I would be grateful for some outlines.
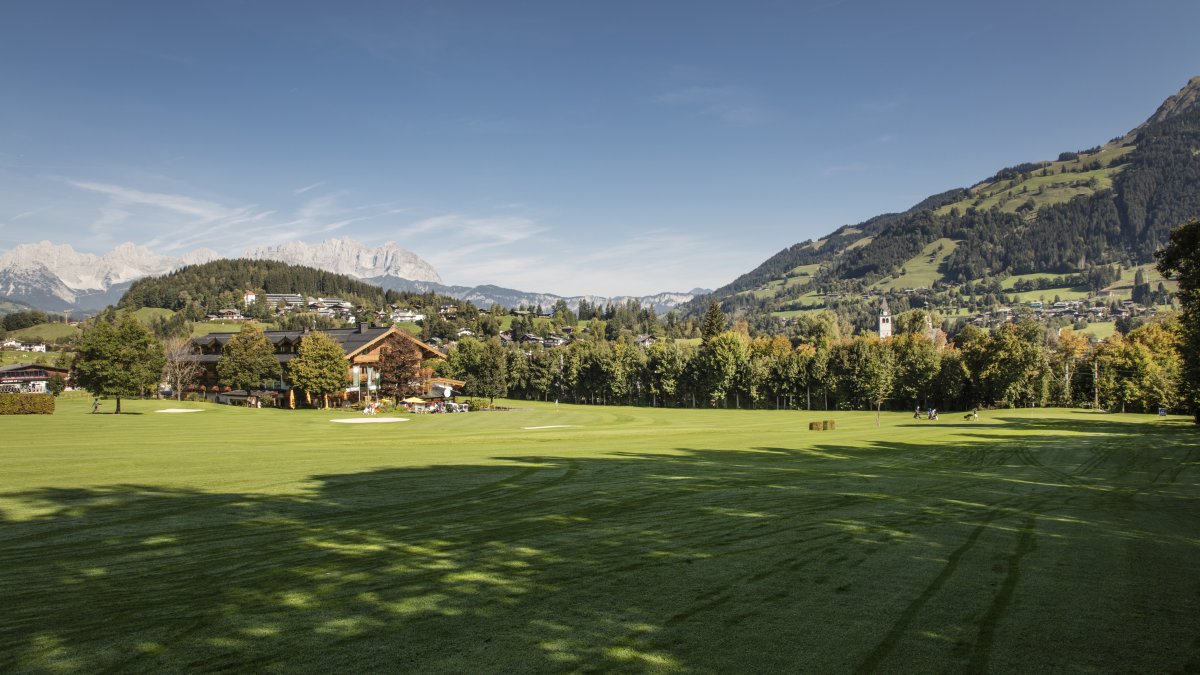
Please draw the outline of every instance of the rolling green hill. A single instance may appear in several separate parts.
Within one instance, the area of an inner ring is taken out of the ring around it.
[[[44,341],[48,342],[67,337],[73,337],[78,335],[80,330],[77,326],[61,323],[43,323],[37,325],[9,332],[8,336],[13,339],[28,342]]]

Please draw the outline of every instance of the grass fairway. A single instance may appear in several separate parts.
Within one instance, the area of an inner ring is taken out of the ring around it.
[[[524,410],[432,416],[395,424],[330,424],[347,413],[239,409],[191,403],[125,401],[131,415],[88,415],[89,399],[62,400],[56,415],[0,419],[0,672],[161,672],[211,670],[350,672],[676,671],[681,672],[1196,672],[1200,658],[1200,434],[1182,419],[1055,410],[997,411],[972,424],[948,413],[932,424],[892,412],[876,429],[873,414],[663,410],[518,404]],[[808,420],[836,419],[837,431],[810,432]],[[173,407],[204,409],[187,415],[153,412]]]

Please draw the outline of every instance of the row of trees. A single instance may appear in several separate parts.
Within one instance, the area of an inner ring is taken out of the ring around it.
[[[964,409],[974,405],[1088,405],[1142,412],[1181,407],[1181,327],[1174,321],[1155,322],[1095,345],[1071,330],[1051,331],[1033,321],[1005,325],[990,332],[970,326],[948,344],[940,331],[931,340],[925,310],[915,310],[896,317],[897,336],[885,341],[870,335],[838,340],[834,330],[814,330],[812,339],[793,341],[781,335],[751,338],[744,324],[727,331],[707,313],[705,337],[699,345],[663,339],[643,350],[627,335],[611,341],[595,334],[562,347],[504,345],[498,340],[463,339],[450,353],[444,372],[467,381],[467,394],[578,402],[691,407],[846,409],[907,409],[915,406]]]
[[[74,362],[76,384],[97,396],[116,398],[116,413],[121,413],[121,399],[153,392],[164,382],[179,396],[198,381],[203,370],[188,338],[171,337],[161,341],[129,312],[97,320],[81,335]],[[223,387],[251,391],[278,382],[283,374],[273,346],[261,329],[252,324],[245,324],[240,332],[229,340],[216,364],[217,382]],[[288,365],[287,377],[294,389],[308,393],[318,400],[345,390],[347,385],[347,363],[342,345],[328,335],[318,331],[305,336]],[[421,355],[417,347],[407,340],[397,339],[383,346],[379,363],[381,393],[398,398],[418,393],[421,382]]]

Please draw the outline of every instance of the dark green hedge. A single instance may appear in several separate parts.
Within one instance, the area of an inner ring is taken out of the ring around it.
[[[0,415],[31,414],[53,414],[55,410],[55,397],[49,394],[34,394],[0,393]]]

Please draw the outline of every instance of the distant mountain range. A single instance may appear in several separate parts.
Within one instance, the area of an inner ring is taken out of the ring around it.
[[[101,256],[77,252],[69,245],[44,242],[20,245],[0,255],[0,299],[57,312],[71,310],[86,314],[118,302],[133,281],[144,277],[161,275],[188,265],[221,259],[213,250],[199,249],[178,257],[165,256],[129,242]],[[472,302],[484,308],[496,303],[509,309],[521,305],[550,307],[562,298],[574,309],[582,299],[595,304],[622,303],[632,298],[662,313],[708,290],[699,288],[687,293],[663,293],[642,297],[562,296],[546,293],[532,293],[488,285],[471,287],[444,285],[438,272],[419,256],[391,242],[372,248],[345,237],[317,243],[291,242],[276,246],[248,249],[243,258],[280,261],[350,276],[387,289],[439,293]]]
[[[581,300],[593,305],[622,304],[630,300],[636,300],[644,307],[653,307],[657,313],[665,313],[678,306],[710,292],[710,289],[697,288],[687,292],[666,292],[643,296],[562,296],[546,293],[533,293],[491,285],[468,286],[451,286],[430,282],[416,281],[390,276],[381,276],[362,279],[388,290],[423,292],[432,292],[471,302],[479,307],[490,307],[493,303],[509,309],[520,306],[533,307],[540,306],[547,310],[560,300],[564,300],[572,310],[577,309]]]
[[[272,260],[310,267],[363,279],[375,277],[395,277],[415,281],[441,283],[442,279],[430,264],[413,253],[392,242],[388,242],[378,247],[370,248],[349,238],[327,240],[313,245],[297,241],[269,247],[247,249],[242,257],[251,259]]]
[[[72,309],[84,312],[115,304],[133,281],[144,276],[162,274],[185,265],[207,262],[220,256],[208,249],[199,249],[177,258],[157,254],[144,247],[126,243],[101,256],[77,252],[68,244],[56,245],[46,240],[38,243],[18,245],[0,256],[0,297],[48,311],[61,311]]]

